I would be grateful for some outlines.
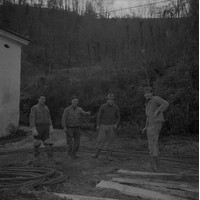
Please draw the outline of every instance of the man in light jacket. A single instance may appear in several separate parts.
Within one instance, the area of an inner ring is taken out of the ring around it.
[[[50,139],[53,132],[53,128],[49,110],[47,106],[45,105],[46,99],[47,98],[43,95],[41,95],[38,100],[38,103],[31,108],[30,119],[30,127],[31,127],[34,140],[34,156],[37,158],[39,155],[40,154],[39,149],[41,142],[43,142],[45,146],[47,153],[48,157],[51,158],[52,158],[52,146],[53,144]]]
[[[65,108],[62,118],[62,125],[65,132],[66,133],[67,147],[69,157],[73,159],[76,158],[78,158],[77,153],[79,149],[81,136],[81,128],[80,130],[81,124],[81,119],[83,115],[89,115],[91,114],[90,110],[89,112],[85,112],[82,108],[78,106],[78,98],[75,96],[74,95],[71,99],[71,104],[69,107]]]
[[[169,104],[167,101],[158,96],[153,96],[153,89],[150,87],[148,87],[144,89],[144,97],[145,97],[147,101],[145,106],[146,108],[146,116],[147,116],[146,120],[146,124],[144,128],[143,130],[142,128],[142,133],[147,133],[148,145],[149,151],[151,158],[151,162],[152,168],[155,172],[156,171],[158,162],[159,151],[158,142],[160,132],[164,121],[163,112],[168,108]]]

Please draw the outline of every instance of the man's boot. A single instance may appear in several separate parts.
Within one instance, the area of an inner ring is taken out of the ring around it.
[[[96,158],[94,159],[98,158],[101,151],[101,149],[97,149],[96,151],[92,156],[92,158]]]
[[[156,172],[157,170],[158,158],[156,156],[152,156],[151,161],[151,166],[153,171]]]
[[[34,157],[38,159],[39,155],[40,155],[40,151],[39,150],[40,145],[38,146],[34,146]]]
[[[53,156],[53,150],[52,145],[45,145],[46,150],[48,158],[51,159]]]
[[[77,159],[78,157],[77,153],[79,149],[79,146],[77,146],[75,147],[74,148],[72,153],[72,157],[73,159]]]
[[[32,164],[36,167],[39,167],[40,165],[40,153],[39,149],[40,145],[35,145],[34,148],[34,157],[33,161],[32,161],[28,164]]]
[[[72,154],[72,147],[70,146],[67,147],[67,152],[70,159],[71,159],[73,155]]]
[[[157,156],[154,157],[156,168],[160,167],[159,166],[159,157]]]
[[[109,150],[106,155],[107,160],[111,161],[115,160],[110,156],[112,155],[112,151],[109,152]]]

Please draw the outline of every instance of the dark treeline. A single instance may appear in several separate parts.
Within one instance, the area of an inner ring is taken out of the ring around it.
[[[163,130],[165,134],[198,134],[198,41],[198,1],[194,0],[190,2],[190,9],[187,17],[183,18],[161,18],[153,19],[131,18],[114,18],[96,17],[95,12],[86,12],[80,15],[75,12],[70,12],[66,10],[50,9],[46,8],[14,5],[4,5],[0,6],[0,23],[6,27],[30,38],[32,41],[27,47],[23,47],[22,56],[21,110],[21,121],[27,123],[30,106],[37,102],[37,95],[44,92],[47,96],[47,103],[50,108],[54,124],[59,127],[62,114],[64,107],[70,103],[69,100],[72,95],[78,95],[80,98],[80,103],[83,108],[92,110],[94,115],[101,104],[105,101],[105,97],[108,92],[112,92],[116,95],[117,101],[122,113],[122,120],[127,122],[133,126],[135,131],[139,131],[144,124],[145,119],[144,108],[144,99],[142,95],[142,90],[145,85],[152,85],[155,89],[155,94],[167,99],[170,103],[170,107],[166,115],[166,122]]]

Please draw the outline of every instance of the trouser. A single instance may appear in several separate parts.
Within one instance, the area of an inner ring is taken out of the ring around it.
[[[45,140],[49,139],[50,135],[49,128],[49,124],[37,124],[36,127],[38,134],[37,136],[34,136],[34,156],[37,157],[38,157],[40,152],[39,151],[39,147],[41,146],[41,142],[43,142],[45,146],[45,149],[47,153],[47,155],[50,159],[53,155],[52,148],[52,144],[47,144],[46,145]]]
[[[157,157],[159,154],[159,149],[158,142],[159,136],[162,126],[162,122],[155,122],[157,123],[153,122],[155,123],[149,123],[148,127],[147,128],[147,133],[148,145],[150,156]]]
[[[67,130],[66,134],[67,146],[67,150],[69,155],[71,156],[75,156],[79,149],[81,136],[81,132],[80,127],[68,127]]]
[[[103,149],[107,150],[112,149],[113,143],[114,137],[115,139],[115,134],[114,125],[105,125],[101,124],[100,126],[100,130],[99,131],[97,140],[96,151],[101,150],[99,149]]]

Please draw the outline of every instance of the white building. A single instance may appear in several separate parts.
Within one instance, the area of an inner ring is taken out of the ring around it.
[[[10,132],[6,129],[11,123],[18,127],[19,119],[19,113],[20,93],[20,82],[21,60],[21,49],[22,45],[26,45],[30,42],[21,36],[6,29],[0,27],[0,137],[4,136]]]

